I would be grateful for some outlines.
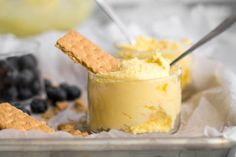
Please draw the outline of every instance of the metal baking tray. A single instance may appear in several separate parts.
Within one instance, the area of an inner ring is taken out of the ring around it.
[[[108,156],[117,157],[206,157],[225,157],[234,146],[236,146],[236,141],[232,141],[222,138],[190,137],[166,137],[144,138],[135,137],[135,138],[87,138],[81,139],[82,138],[53,139],[0,139],[0,156],[7,157],[65,157],[104,157]]]

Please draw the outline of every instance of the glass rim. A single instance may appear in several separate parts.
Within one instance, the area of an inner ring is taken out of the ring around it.
[[[174,77],[180,78],[182,74],[182,68],[179,66],[177,66],[177,68],[173,70],[170,70],[170,74],[169,75],[164,77],[160,77],[148,79],[121,79],[117,78],[119,79],[108,78],[105,76],[98,75],[89,71],[88,74],[88,78],[90,79],[92,77],[104,80],[108,80],[108,82],[132,82],[147,81],[154,81],[161,80],[159,81]]]

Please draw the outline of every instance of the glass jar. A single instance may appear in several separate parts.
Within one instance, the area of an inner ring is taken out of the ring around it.
[[[118,129],[135,134],[140,133],[156,132],[165,133],[170,133],[176,131],[178,124],[178,117],[180,113],[181,103],[181,70],[179,69],[172,72],[168,77],[146,80],[113,80],[90,73],[88,81],[89,120],[89,126],[92,131],[95,131],[111,129]]]
[[[43,92],[42,78],[40,72],[38,68],[38,61],[34,55],[37,51],[39,45],[36,41],[22,40],[21,42],[17,42],[11,43],[11,49],[5,50],[6,51],[1,50],[0,53],[0,102],[9,102],[11,103],[19,101],[26,101],[32,98],[37,96],[41,96]]]

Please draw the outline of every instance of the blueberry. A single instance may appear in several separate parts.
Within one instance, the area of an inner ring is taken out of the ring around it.
[[[48,108],[47,101],[42,99],[34,99],[31,103],[30,105],[31,109],[32,112],[35,113],[42,113],[46,112]]]
[[[58,87],[50,87],[46,89],[47,94],[48,98],[54,102],[62,101],[66,100],[66,92],[62,89]]]
[[[32,54],[28,54],[28,55],[21,56],[19,59],[18,63],[21,70],[26,69],[32,69],[36,68],[38,63],[37,64],[37,59]]]
[[[75,99],[80,97],[81,95],[81,91],[78,87],[74,86],[71,86],[65,83],[63,83],[59,86],[66,92],[67,98],[67,100],[75,100]]]
[[[17,82],[18,80],[18,84],[22,85],[27,86],[30,84],[34,77],[32,72],[29,70],[26,69],[22,71],[18,74],[17,80],[18,78]]]
[[[75,99],[80,97],[81,95],[81,91],[78,87],[74,86],[71,86],[71,87],[67,89],[67,92],[68,100],[75,100]]]
[[[16,88],[15,87],[11,87],[6,90],[4,90],[2,95],[1,96],[2,99],[6,101],[11,101],[16,100],[18,93]]]
[[[35,80],[34,82],[33,80],[31,87],[30,87],[33,94],[36,95],[40,93],[41,89],[41,85],[40,80]]]
[[[7,86],[13,86],[17,84],[18,76],[18,72],[19,71],[15,70],[11,72],[8,72],[3,81],[3,83]]]
[[[0,98],[0,104],[6,102],[2,97],[1,95]],[[0,93],[2,95],[3,95],[1,90]]]
[[[9,63],[4,60],[0,60],[0,79],[2,80],[8,73],[13,71],[14,69]]]
[[[31,98],[33,95],[29,88],[26,88],[22,87],[18,89],[18,99],[21,100],[25,100]]]
[[[2,60],[0,60],[0,78],[5,77],[5,76],[7,73],[7,68],[6,70],[7,66],[8,66],[6,61]]]
[[[8,57],[6,60],[14,67],[17,69],[19,68],[18,65],[19,57],[17,56],[11,56],[13,57]]]
[[[53,86],[52,85],[52,84],[50,80],[46,79],[44,79],[44,83],[45,89],[46,89]]]
[[[31,70],[31,71],[36,79],[37,78],[40,76],[40,71],[37,67],[33,69],[28,69],[30,70]]]
[[[61,88],[66,89],[70,87],[71,86],[66,83],[61,83],[60,86]]]

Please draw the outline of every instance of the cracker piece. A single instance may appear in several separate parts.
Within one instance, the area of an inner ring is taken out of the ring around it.
[[[79,130],[73,130],[68,133],[70,133],[75,136],[80,136],[85,137],[89,135],[88,132],[82,132]]]
[[[68,108],[69,104],[67,101],[61,101],[63,102],[58,102],[57,101],[56,106],[60,112],[61,111],[62,111]]]
[[[62,124],[61,123],[58,127],[58,130],[67,131],[68,132],[73,130],[77,130],[77,123],[75,122],[70,122]]]
[[[69,107],[69,103],[65,101],[61,102],[57,102],[55,107],[53,108],[48,109],[45,113],[42,114],[42,118],[43,118],[47,121],[48,121],[59,113],[65,110]]]
[[[1,104],[0,105],[0,130],[3,129],[10,129],[10,128],[19,130],[24,131],[34,130],[37,131],[43,131],[49,133],[51,133],[55,131],[47,125],[46,122],[37,120],[25,113],[8,103],[3,103]]]
[[[67,123],[61,124],[58,126],[58,130],[64,131],[69,133],[75,136],[80,136],[84,137],[88,136],[88,132],[81,132],[78,128],[78,123],[74,121],[72,121]]]
[[[52,108],[48,109],[44,114],[43,112],[42,116],[46,121],[48,121],[53,117],[57,115],[58,113],[59,112],[57,108]]]
[[[74,104],[74,108],[76,112],[87,112],[87,108],[85,104],[82,100],[83,99],[77,99]]]
[[[118,70],[120,65],[120,61],[102,49],[97,46],[89,40],[87,39],[79,33],[75,31],[71,30],[65,35],[57,41],[56,46],[60,49],[71,58],[74,62],[82,64],[84,66],[90,71],[94,73],[104,73],[108,72],[117,71]]]

